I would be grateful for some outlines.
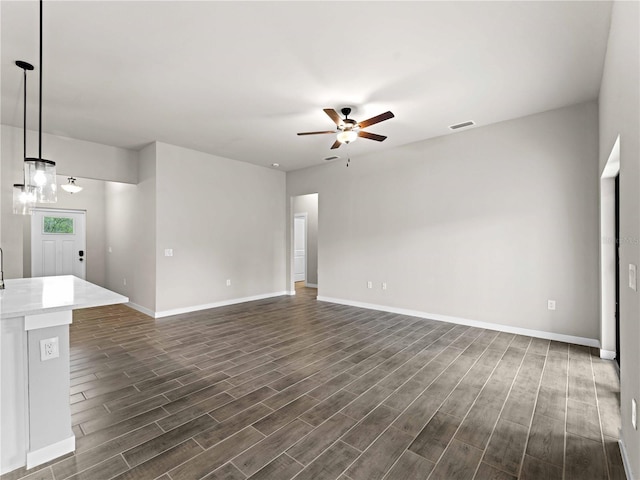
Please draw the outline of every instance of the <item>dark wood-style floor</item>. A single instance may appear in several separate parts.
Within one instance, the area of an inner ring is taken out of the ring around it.
[[[122,306],[89,309],[76,312],[71,330],[71,401],[77,452],[27,473],[22,469],[5,475],[1,479],[56,480],[158,479],[295,480],[528,479],[625,479],[617,441],[619,422],[618,380],[613,365],[584,347],[315,301],[315,290],[299,288],[296,297],[282,297],[156,320]]]

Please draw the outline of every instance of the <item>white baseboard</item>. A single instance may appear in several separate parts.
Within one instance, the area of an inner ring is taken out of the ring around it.
[[[295,290],[289,290],[291,291],[287,291],[286,294],[292,296],[296,295],[296,294]]]
[[[27,452],[26,463],[26,468],[29,469],[47,462],[66,454],[75,451],[75,436],[72,436],[66,439],[31,452]]]
[[[493,330],[527,336],[599,348],[600,344],[599,340],[588,338],[555,333],[529,329],[456,317],[430,313],[413,310],[347,300],[321,296],[317,296],[317,300],[333,303],[399,314],[463,325]]]
[[[214,308],[253,301],[286,295],[290,292],[283,291],[265,294],[262,294],[248,297],[232,299],[206,304],[155,312],[155,318],[161,318],[169,316],[209,309]]]
[[[126,305],[133,309],[145,314],[151,317],[155,317],[155,313],[151,310],[145,307],[139,305],[132,302],[128,302]]]
[[[602,349],[600,349],[600,358],[610,360],[614,360],[616,357],[616,352]]]
[[[627,451],[624,442],[620,437],[619,441],[619,445],[620,449],[626,476],[628,480],[635,480],[628,457]]]
[[[309,288],[316,288],[317,290],[318,286],[317,284],[307,283],[304,285]]]

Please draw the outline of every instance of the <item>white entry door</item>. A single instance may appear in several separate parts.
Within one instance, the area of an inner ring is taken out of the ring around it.
[[[306,281],[306,215],[294,215],[294,281]]]
[[[74,275],[85,280],[86,274],[86,212],[72,210],[34,209],[31,221],[31,276],[36,277],[60,275]]]

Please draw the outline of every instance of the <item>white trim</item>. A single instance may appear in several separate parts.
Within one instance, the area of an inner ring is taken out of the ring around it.
[[[284,291],[258,295],[249,297],[239,298],[188,307],[173,309],[157,312],[155,312],[155,318],[161,318],[169,316],[192,312],[236,304],[259,300],[286,295],[290,292]]]
[[[73,435],[66,439],[31,452],[27,452],[26,463],[26,468],[30,469],[34,467],[50,461],[61,456],[74,451],[75,449],[75,436]]]
[[[86,214],[87,213],[87,209],[66,209],[56,208],[40,207],[36,207],[31,210],[33,211],[37,211],[46,213],[49,212],[71,213],[82,213]]]
[[[620,448],[623,464],[627,480],[636,480],[631,469],[631,465],[628,457],[627,450],[623,441],[621,437],[618,442]]]
[[[295,296],[296,294],[295,290],[293,290],[285,292],[286,295]]]
[[[616,352],[607,350],[601,348],[600,351],[600,358],[603,359],[610,360],[614,360],[616,357]]]
[[[317,290],[318,286],[317,284],[314,284],[306,282],[305,285],[306,287],[311,288],[316,288]]]
[[[55,326],[71,324],[72,322],[72,310],[66,310],[64,311],[50,312],[48,313],[32,315],[26,315],[24,318],[24,330],[27,331],[44,328]]]
[[[523,328],[456,317],[400,308],[386,306],[321,296],[317,296],[317,300],[333,303],[399,314],[440,321],[469,326],[534,337],[599,348],[601,343],[596,339],[587,338]]]
[[[126,305],[131,308],[149,316],[155,318],[155,314],[152,310],[132,302],[127,302]]]

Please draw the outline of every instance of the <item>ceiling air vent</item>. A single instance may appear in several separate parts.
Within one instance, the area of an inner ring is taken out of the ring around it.
[[[455,130],[466,127],[475,125],[476,124],[472,121],[468,121],[461,123],[449,126],[449,127],[451,130]]]
[[[334,156],[329,156],[324,158],[325,161],[330,161],[335,160],[340,158],[339,156],[333,155]]]

